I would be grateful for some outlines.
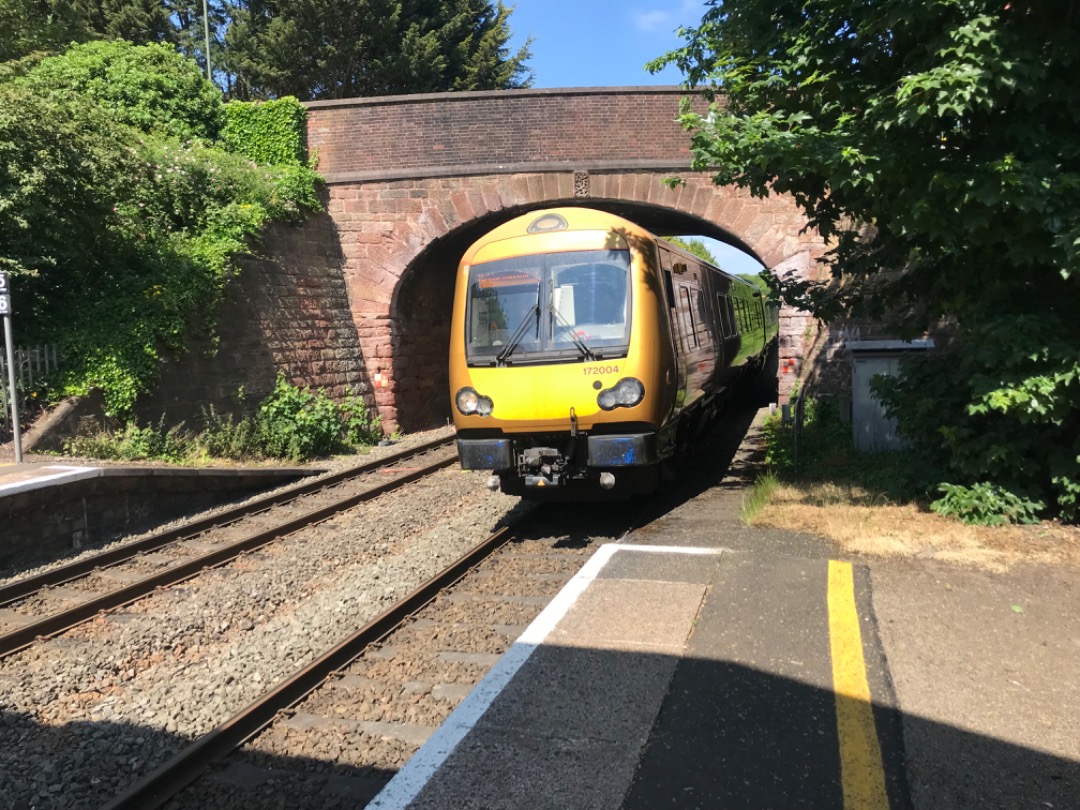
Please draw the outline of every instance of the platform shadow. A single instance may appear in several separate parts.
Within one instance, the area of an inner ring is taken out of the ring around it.
[[[453,757],[408,805],[416,810],[453,807],[555,809],[579,807],[643,810],[657,808],[843,808],[833,691],[737,662],[610,650],[543,645],[458,744]],[[890,809],[903,810],[1015,810],[1019,808],[1075,808],[1080,791],[1080,762],[879,705],[874,705]],[[185,738],[156,729],[106,721],[51,725],[6,709],[0,711],[0,807],[78,810],[101,807],[186,744]],[[209,807],[296,810],[363,806],[394,774],[396,770],[354,767],[342,750],[299,757],[249,753],[212,767],[196,784],[161,806],[175,810],[204,810]]]

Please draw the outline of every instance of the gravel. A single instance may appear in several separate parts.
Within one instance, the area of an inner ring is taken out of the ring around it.
[[[97,808],[139,777],[363,624],[487,536],[521,507],[516,499],[486,490],[483,473],[468,473],[451,467],[237,560],[0,661],[0,808]],[[434,437],[423,433],[384,450],[389,453]],[[339,468],[356,462],[348,459],[325,466]]]

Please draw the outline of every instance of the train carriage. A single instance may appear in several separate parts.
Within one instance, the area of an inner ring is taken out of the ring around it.
[[[751,284],[707,264],[624,219],[598,210],[575,207],[532,212],[500,225],[471,246],[461,260],[455,290],[450,353],[450,395],[462,468],[493,471],[489,486],[524,495],[628,495],[656,487],[662,469],[705,425],[741,371],[758,366],[776,335],[776,311]]]

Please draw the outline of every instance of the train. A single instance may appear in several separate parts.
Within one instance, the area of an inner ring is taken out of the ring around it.
[[[455,285],[449,357],[449,389],[461,468],[491,472],[487,486],[527,498],[631,496],[656,489],[692,447],[744,374],[761,367],[778,334],[778,306],[751,283],[724,271],[618,215],[585,207],[562,207],[529,212],[499,225],[472,244],[460,260]]]

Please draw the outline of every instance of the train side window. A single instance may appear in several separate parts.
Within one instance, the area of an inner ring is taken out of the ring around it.
[[[688,287],[680,285],[680,291],[679,312],[686,349],[689,350],[694,348],[698,345],[697,340],[693,313],[690,296],[690,292]]]
[[[667,250],[660,248],[658,252],[660,261],[661,275],[663,279],[668,307],[673,308],[677,308],[677,303],[674,290],[672,271],[672,256]]]
[[[693,293],[694,305],[694,311],[696,314],[696,334],[699,345],[706,347],[710,347],[712,342],[709,330],[709,321],[706,303],[707,299],[702,294],[701,289],[694,289]]]
[[[717,300],[720,317],[720,322],[723,336],[726,338],[733,336],[732,318],[730,298],[721,294],[717,294]]]

